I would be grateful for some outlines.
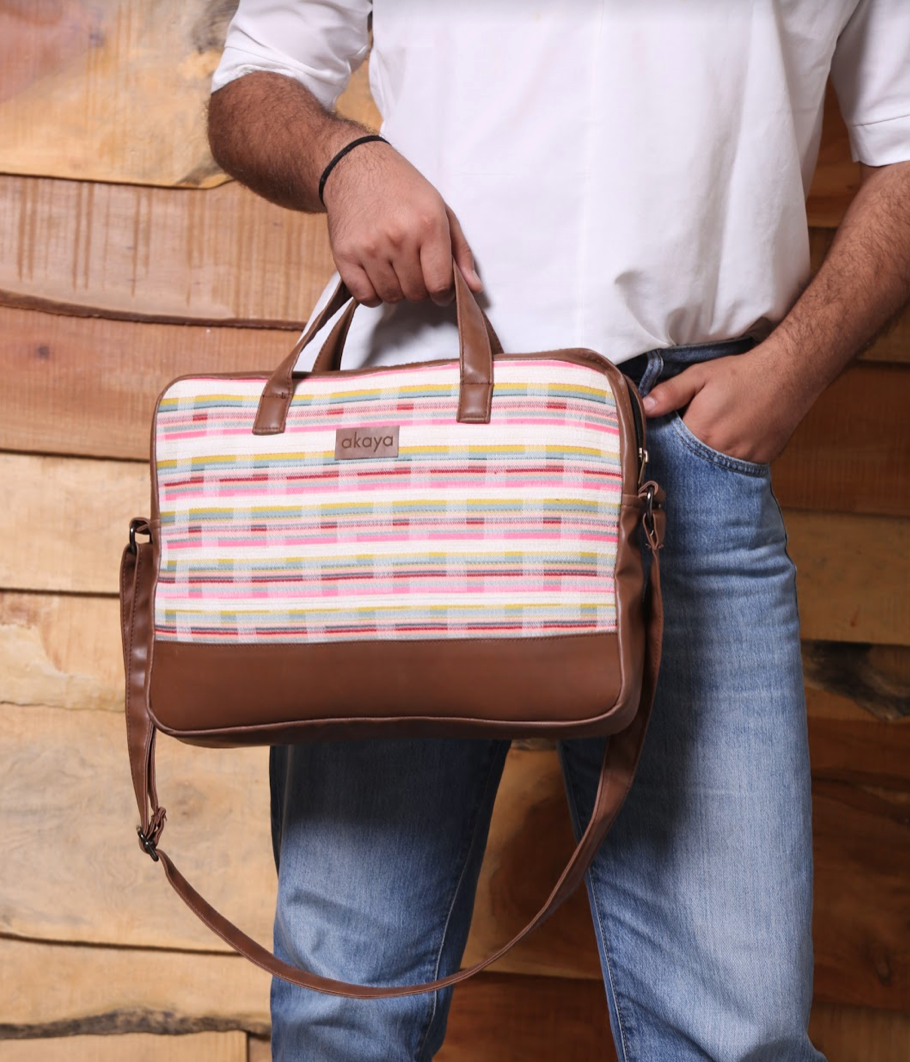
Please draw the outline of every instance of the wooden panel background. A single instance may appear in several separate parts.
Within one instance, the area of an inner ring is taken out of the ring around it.
[[[6,384],[0,393],[0,831],[4,844],[0,889],[0,1062],[112,1058],[263,1062],[268,1056],[268,978],[229,952],[184,910],[137,848],[123,732],[116,573],[127,520],[148,507],[147,435],[156,394],[181,371],[270,368],[288,349],[332,266],[322,221],[264,204],[220,175],[206,152],[201,110],[231,3],[224,0],[16,0],[0,6],[0,364]],[[814,785],[816,997],[811,1031],[831,1062],[901,1062],[910,1056],[910,560],[910,313],[836,380],[801,426],[773,470],[798,574]],[[442,1062],[612,1058],[605,999],[584,892],[506,960],[456,991]],[[275,886],[269,846],[265,751],[203,751],[163,740],[160,781],[170,807],[170,846],[184,869],[239,923],[268,940]],[[555,753],[515,747],[509,755],[479,887],[467,962],[501,944],[541,902],[572,843]],[[810,204],[812,257],[819,262],[859,181],[836,110],[829,107]],[[341,102],[342,110],[376,121],[362,70]]]
[[[202,187],[224,181],[208,152],[201,116],[232,5],[216,0],[200,3],[176,3],[166,0],[9,0],[0,7],[0,152],[7,172],[97,180]]]

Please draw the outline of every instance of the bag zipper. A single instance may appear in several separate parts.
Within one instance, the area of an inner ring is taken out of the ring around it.
[[[644,446],[644,428],[639,400],[632,383],[627,376],[623,376],[628,390],[636,439],[639,464],[639,486],[643,483],[646,468],[649,458],[648,453]]]

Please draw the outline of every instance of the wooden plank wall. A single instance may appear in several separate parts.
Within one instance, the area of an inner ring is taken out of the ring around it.
[[[155,394],[179,372],[270,367],[286,352],[332,266],[321,220],[278,210],[229,182],[203,191],[172,186],[218,182],[194,119],[192,165],[152,135],[163,119],[156,110],[135,154],[135,114],[106,130],[105,183],[73,179],[79,159],[66,151],[80,109],[102,106],[72,72],[104,65],[109,85],[129,86],[122,67],[136,58],[136,30],[153,14],[175,13],[154,54],[140,56],[148,86],[176,63],[189,72],[170,106],[195,108],[230,4],[143,0],[141,16],[126,26],[122,3],[72,3],[7,6],[2,18],[13,21],[22,61],[4,66],[4,111],[32,124],[26,146],[0,139],[0,291],[0,492],[0,838],[0,1061],[130,1058],[229,1062],[268,1058],[268,978],[229,953],[188,914],[137,848],[121,713],[121,671],[116,600],[118,560],[128,518],[147,509],[147,434]],[[896,1062],[910,1057],[910,722],[910,607],[908,603],[910,315],[844,373],[808,417],[773,470],[798,568],[815,788],[816,902],[816,998],[812,1032],[832,1062]],[[611,1058],[606,1009],[586,899],[580,893],[506,962],[457,990],[443,1062]],[[217,752],[163,742],[160,781],[172,811],[169,843],[183,868],[240,923],[268,940],[274,891],[264,750]],[[516,748],[510,753],[482,875],[468,959],[502,943],[544,896],[571,843],[555,754]],[[813,253],[820,258],[858,181],[835,112],[830,112],[811,204]],[[350,113],[371,113],[363,71],[343,101]],[[104,57],[84,58],[102,33]],[[35,161],[34,145],[62,145]],[[104,36],[104,18],[120,29]]]

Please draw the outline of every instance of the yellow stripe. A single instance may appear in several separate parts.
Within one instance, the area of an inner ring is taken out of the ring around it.
[[[584,610],[613,607],[612,603],[605,601],[567,605],[548,602],[520,604],[432,605],[388,606],[373,606],[357,608],[312,608],[289,610],[282,609],[229,611],[214,608],[209,610],[193,609],[173,609],[164,604],[161,610],[168,616],[197,615],[223,618],[253,616],[302,616],[316,614],[336,615],[349,613],[354,614],[381,612],[385,613],[424,612],[481,611],[486,613],[501,611],[526,611],[531,609],[552,611],[561,609]]]

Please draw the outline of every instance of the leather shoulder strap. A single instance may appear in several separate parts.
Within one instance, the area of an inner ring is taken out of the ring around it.
[[[162,863],[168,882],[190,909],[227,944],[267,972],[296,985],[329,994],[362,999],[400,997],[434,991],[464,981],[501,958],[544,921],[571,895],[580,883],[621,808],[630,789],[643,746],[659,670],[663,618],[658,556],[663,530],[662,494],[653,482],[642,486],[643,522],[653,561],[643,603],[647,629],[644,670],[639,709],[629,727],[607,740],[592,816],[563,872],[543,906],[521,931],[489,957],[446,977],[417,985],[365,986],[327,978],[286,963],[232,924],[199,894],[157,844],[166,818],[164,809],[158,805],[154,777],[154,728],[148,707],[148,663],[138,637],[142,624],[151,622],[152,552],[150,544],[128,546],[124,554],[121,584],[124,651],[127,664],[126,708],[129,751],[134,785],[140,813],[139,844],[153,859]]]

